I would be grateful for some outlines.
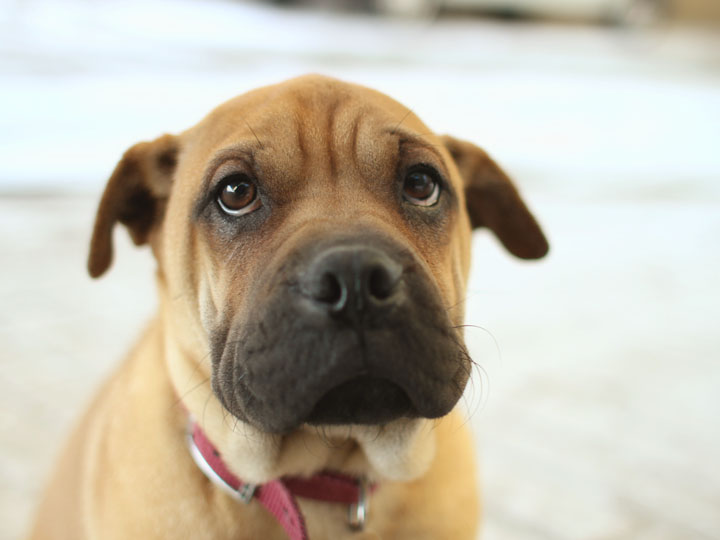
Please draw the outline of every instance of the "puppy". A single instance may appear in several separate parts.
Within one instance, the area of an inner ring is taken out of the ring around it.
[[[112,262],[112,228],[123,223],[137,245],[149,244],[157,261],[159,312],[127,359],[102,388],[70,439],[41,504],[32,539],[369,539],[475,539],[480,509],[473,448],[464,420],[455,409],[473,367],[463,342],[462,325],[472,228],[488,227],[512,254],[528,259],[543,257],[549,248],[544,235],[507,176],[479,147],[452,138],[436,136],[404,106],[373,90],[318,76],[307,76],[244,94],[218,107],[192,129],[130,147],[114,170],[100,202],[91,242],[88,268],[93,278],[104,274]]]

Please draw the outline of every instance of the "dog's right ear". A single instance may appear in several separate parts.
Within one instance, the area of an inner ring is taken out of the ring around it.
[[[97,211],[90,247],[88,262],[88,271],[92,277],[100,277],[111,265],[113,253],[112,233],[115,224],[119,222],[126,226],[134,243],[140,245],[147,243],[152,232],[163,217],[167,199],[169,195],[176,166],[179,147],[177,136],[164,135],[153,141],[138,143],[127,150],[113,172],[106,186]]]

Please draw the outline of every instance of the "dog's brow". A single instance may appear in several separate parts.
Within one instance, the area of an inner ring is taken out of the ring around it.
[[[257,148],[257,141],[253,140],[252,142],[244,142],[218,151],[215,156],[210,162],[206,170],[206,176],[212,177],[216,169],[224,162],[234,159],[245,162],[250,166],[254,166],[255,160],[255,152]]]
[[[401,155],[414,149],[421,149],[430,153],[436,158],[437,162],[441,169],[443,174],[449,177],[446,161],[439,149],[438,145],[429,141],[420,135],[401,128],[400,129],[394,128],[388,132],[398,137],[398,146]]]
[[[230,160],[235,160],[245,162],[250,169],[254,169],[255,161],[255,151],[258,144],[254,141],[251,143],[243,143],[225,148],[217,152],[206,168],[203,178],[203,191],[207,190],[217,169],[224,163]]]
[[[421,136],[402,129],[394,129],[390,132],[398,136],[398,141],[401,151],[406,147],[420,147],[434,154],[440,162],[444,163],[444,159],[442,155],[439,151],[437,145],[432,143]]]

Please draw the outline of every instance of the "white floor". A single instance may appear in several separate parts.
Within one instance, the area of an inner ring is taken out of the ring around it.
[[[133,142],[189,126],[221,100],[256,86],[313,70],[378,87],[412,107],[433,129],[466,137],[485,146],[516,177],[552,240],[552,255],[542,263],[520,263],[506,256],[488,234],[478,233],[468,308],[468,341],[487,374],[474,380],[466,395],[483,465],[487,539],[720,539],[720,424],[720,308],[720,40],[705,32],[667,28],[652,30],[515,25],[463,20],[407,22],[277,10],[255,4],[177,1],[23,1],[0,3],[0,278],[0,523],[0,538],[19,538],[62,437],[96,385],[128,347],[154,307],[150,254],[132,249],[120,234],[121,252],[109,276],[95,283],[84,275],[84,257],[95,201],[118,156]]]

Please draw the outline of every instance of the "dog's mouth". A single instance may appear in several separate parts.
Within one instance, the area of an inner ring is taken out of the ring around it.
[[[363,424],[377,425],[386,423],[400,417],[418,417],[419,413],[408,395],[400,386],[389,380],[371,376],[358,376],[331,389],[321,397],[315,405],[307,419],[308,424],[318,425]]]

